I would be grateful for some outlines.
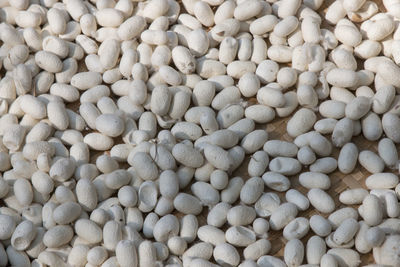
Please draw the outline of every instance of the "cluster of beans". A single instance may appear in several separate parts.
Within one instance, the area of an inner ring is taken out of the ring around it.
[[[376,264],[367,266],[400,266],[400,208],[399,159],[396,145],[400,139],[400,0],[383,0],[384,10],[371,0],[338,0],[327,3],[322,0],[64,0],[0,0],[0,266],[33,267],[181,267],[282,267],[355,267],[361,264],[361,255],[371,253]],[[330,173],[337,170],[344,174],[352,174],[358,164],[371,174],[365,180],[365,188],[346,189],[339,196],[340,207],[328,191],[331,186]],[[288,117],[286,130],[292,141],[272,140],[265,128],[278,117]],[[283,257],[276,256],[268,236],[277,231],[286,239]],[[358,135],[377,144],[377,150],[360,150],[353,141]],[[301,190],[291,189],[292,179],[298,179]],[[299,216],[309,209],[315,209],[316,215]],[[247,169],[247,176],[239,176],[237,169]],[[333,156],[335,149],[340,150],[338,157]]]

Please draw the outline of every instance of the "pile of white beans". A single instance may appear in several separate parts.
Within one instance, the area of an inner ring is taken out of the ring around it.
[[[372,0],[339,0],[329,3],[318,0],[147,0],[0,0],[0,262],[0,266],[30,267],[151,267],[155,266],[182,267],[282,267],[286,266],[355,267],[361,265],[362,254],[372,253],[375,267],[400,266],[400,208],[399,159],[396,145],[400,141],[400,0],[383,0],[386,14]],[[365,180],[365,188],[347,189],[335,200],[327,190],[332,186],[329,174],[337,170],[344,174],[352,174],[358,163],[370,174]],[[265,126],[277,117],[288,117],[287,132],[293,141],[271,140]],[[279,230],[285,241],[283,257],[274,256],[269,236]],[[358,135],[377,144],[377,151],[361,150],[351,140]],[[297,179],[305,194],[290,187],[293,179]],[[246,177],[237,176],[237,169],[242,168],[248,162]],[[299,217],[314,208],[316,216]],[[341,150],[337,158],[332,155],[336,149]],[[323,14],[320,6],[329,6]]]

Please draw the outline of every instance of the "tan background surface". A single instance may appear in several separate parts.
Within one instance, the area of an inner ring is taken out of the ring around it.
[[[327,192],[335,199],[336,205],[336,209],[347,206],[342,204],[338,201],[339,195],[341,192],[349,188],[356,188],[365,187],[365,179],[371,174],[358,164],[352,174],[345,175],[338,171],[338,170],[328,175],[331,179],[331,187]],[[286,123],[289,118],[278,118],[280,119],[275,119],[273,123],[269,124],[266,128],[269,134],[269,139],[277,139],[289,141],[293,140],[286,132]],[[270,231],[270,235],[269,239],[272,244],[272,248],[271,255],[283,256],[284,245],[287,241],[282,235],[282,231]],[[355,137],[354,136],[352,141],[357,145],[360,151],[366,149],[376,152],[377,150],[377,146],[376,142],[372,142],[366,141],[362,135]],[[291,188],[294,188],[306,195],[308,190],[301,186],[298,181],[298,176],[290,177],[291,184]],[[311,207],[307,211],[298,213],[298,217],[306,217],[308,218],[315,214],[319,214],[325,217],[329,215],[320,213]],[[240,176],[246,179],[250,178],[247,173],[247,164],[248,160],[246,160],[243,166],[237,171]],[[362,259],[362,265],[369,263],[374,263],[373,258],[371,253],[364,255],[360,254]],[[310,230],[309,234],[302,239],[305,246],[308,239],[314,234],[312,230]],[[337,158],[340,149],[334,148],[332,157]],[[284,194],[280,193],[281,200],[284,198]],[[308,168],[303,168],[303,171],[308,171]]]

